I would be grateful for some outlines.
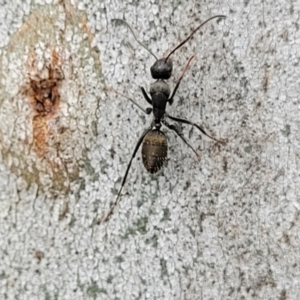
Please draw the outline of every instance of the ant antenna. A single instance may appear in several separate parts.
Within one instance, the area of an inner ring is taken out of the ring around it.
[[[138,40],[134,32],[127,22],[125,20],[121,19],[113,19],[110,21],[114,21],[123,23],[129,28],[133,35],[135,39],[138,43],[141,46],[145,49],[153,56],[154,56],[155,59],[158,60],[156,56],[152,53],[152,51],[147,48],[143,43]]]
[[[226,18],[226,16],[222,15],[218,15],[214,16],[208,19],[201,24],[194,30],[192,32],[188,37],[172,50],[166,58],[165,61],[166,63],[167,61],[172,54],[179,48],[187,42],[195,33],[197,31],[204,25],[211,20],[215,18]]]

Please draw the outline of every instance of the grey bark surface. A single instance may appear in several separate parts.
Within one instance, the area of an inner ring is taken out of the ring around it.
[[[0,4],[0,13],[0,179],[0,299],[300,299],[300,200],[299,160],[300,138],[299,83],[300,73],[299,62],[300,34],[299,27],[300,5],[299,1],[143,1],[106,1],[14,1]],[[220,146],[188,126],[183,126],[183,134],[202,156],[198,162],[193,152],[172,132],[164,127],[169,143],[168,163],[158,176],[150,176],[143,167],[139,153],[133,162],[119,204],[110,220],[104,224],[99,222],[114,201],[133,150],[140,135],[149,126],[152,117],[146,116],[129,102],[109,89],[113,88],[134,99],[145,108],[149,106],[143,98],[139,86],[149,91],[152,81],[149,70],[155,59],[136,42],[127,27],[110,22],[115,18],[125,19],[132,27],[139,39],[160,58],[187,36],[199,23],[216,14],[225,14],[227,19],[208,23],[185,45],[172,56],[174,67],[170,83],[171,91],[191,55],[196,55],[178,90],[173,105],[166,108],[170,114],[188,119],[202,126],[216,138],[227,138],[227,146]],[[53,65],[64,75],[58,81],[60,103],[51,114],[45,113],[36,124],[37,108],[30,101],[32,80],[46,80]]]

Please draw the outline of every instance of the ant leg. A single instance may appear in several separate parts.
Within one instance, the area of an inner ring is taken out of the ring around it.
[[[184,137],[181,131],[176,125],[170,124],[165,120],[162,120],[162,122],[165,126],[174,131],[192,151],[196,154],[198,160],[199,158],[200,160],[200,156],[197,152],[187,141]]]
[[[146,114],[150,114],[152,112],[152,108],[150,111],[148,107],[146,110],[136,102],[132,99],[125,95],[112,88],[108,88],[108,90],[112,90],[113,91],[117,94],[129,100],[130,101]]]
[[[151,107],[147,107],[149,108],[146,108],[146,112],[147,114],[151,114],[151,113],[153,109]]]
[[[193,55],[189,60],[184,69],[182,74],[179,78],[173,91],[170,98],[168,100],[169,104],[172,105],[174,96],[175,96],[177,90],[183,77],[189,66],[191,62],[194,57]]]
[[[227,143],[224,141],[216,139],[205,132],[204,129],[203,129],[198,125],[188,120],[180,118],[173,117],[169,115],[167,115],[167,117],[174,121],[181,123],[188,124],[194,126],[205,135],[215,141],[223,145],[224,145]]]
[[[133,153],[129,162],[124,176],[122,182],[121,186],[118,193],[117,197],[115,201],[111,207],[109,212],[108,213],[101,221],[101,222],[105,222],[109,220],[110,217],[113,213],[114,209],[119,202],[120,197],[122,189],[126,181],[127,177],[132,161],[136,154],[144,138],[148,132],[152,130],[152,127],[151,127],[144,131],[144,132],[140,138],[139,139],[137,143]]]
[[[143,87],[140,87],[141,90],[146,101],[152,106],[152,100],[151,100]]]

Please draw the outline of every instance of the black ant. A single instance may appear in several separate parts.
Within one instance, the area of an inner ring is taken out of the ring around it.
[[[168,148],[166,136],[160,129],[162,124],[174,131],[193,152],[199,157],[199,156],[192,146],[187,142],[182,133],[177,126],[167,123],[168,118],[174,121],[194,126],[205,135],[219,143],[224,144],[225,142],[216,139],[209,135],[198,125],[188,120],[171,116],[165,112],[167,103],[172,105],[174,97],[182,79],[194,56],[190,58],[185,67],[182,74],[179,78],[172,93],[170,93],[170,89],[168,85],[165,81],[171,77],[173,65],[172,61],[170,57],[173,53],[183,45],[206,23],[215,18],[224,18],[227,16],[221,15],[217,15],[210,18],[198,26],[188,37],[172,50],[166,58],[157,59],[157,57],[145,46],[137,39],[133,31],[126,21],[119,19],[113,19],[112,21],[122,22],[130,29],[136,41],[152,55],[154,56],[156,60],[150,70],[153,79],[157,79],[150,87],[150,98],[143,87],[140,87],[145,100],[152,106],[146,109],[146,110],[132,99],[116,91],[116,93],[128,99],[145,113],[150,114],[153,112],[154,117],[150,127],[145,130],[139,139],[134,150],[128,165],[119,190],[117,197],[110,210],[103,220],[104,222],[108,220],[112,214],[114,209],[119,201],[122,189],[126,181],[128,173],[132,163],[132,161],[142,143],[142,158],[143,164],[147,171],[152,174],[157,173],[162,167],[167,158],[167,152]]]

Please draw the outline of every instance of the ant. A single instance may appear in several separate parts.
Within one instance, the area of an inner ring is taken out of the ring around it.
[[[153,114],[154,118],[150,126],[143,133],[140,137],[136,145],[126,170],[116,199],[107,215],[103,218],[103,222],[107,221],[113,213],[114,209],[120,200],[121,193],[133,160],[142,143],[142,157],[143,165],[149,173],[154,174],[158,172],[163,166],[167,158],[167,152],[168,148],[166,135],[159,129],[161,129],[162,124],[174,131],[193,152],[199,157],[198,153],[194,149],[186,140],[177,126],[168,123],[167,118],[177,122],[194,126],[203,134],[221,144],[225,144],[225,142],[214,138],[208,134],[198,125],[188,120],[171,116],[166,111],[167,102],[172,105],[176,92],[185,73],[194,57],[193,55],[188,61],[181,75],[178,80],[172,93],[168,85],[165,81],[171,77],[173,65],[172,61],[170,57],[173,53],[183,45],[205,24],[211,20],[217,18],[227,18],[223,15],[217,15],[208,19],[191,32],[189,36],[171,51],[167,57],[159,59],[144,45],[137,39],[133,31],[126,21],[119,19],[113,19],[112,21],[122,22],[129,28],[137,42],[155,57],[156,61],[150,69],[152,78],[157,80],[150,87],[150,98],[144,88],[140,87],[143,96],[151,107],[145,109],[132,99],[114,90],[118,94],[128,99],[146,114]]]

